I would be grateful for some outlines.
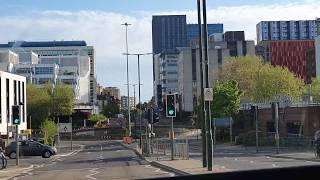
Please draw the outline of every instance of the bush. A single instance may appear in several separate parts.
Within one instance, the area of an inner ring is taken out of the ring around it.
[[[55,122],[50,119],[45,119],[42,123],[40,127],[42,134],[44,135],[43,140],[44,140],[44,144],[50,145],[54,145],[55,137],[57,134],[57,126]]]

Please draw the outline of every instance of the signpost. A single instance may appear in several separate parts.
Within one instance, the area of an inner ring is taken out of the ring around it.
[[[60,123],[58,125],[58,132],[61,133],[70,133],[70,137],[71,149],[72,151],[72,123]],[[70,121],[72,122],[72,120]]]

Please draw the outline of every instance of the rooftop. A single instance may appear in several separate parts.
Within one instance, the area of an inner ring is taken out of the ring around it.
[[[55,47],[72,46],[87,46],[86,42],[84,41],[16,41],[12,42],[8,42],[7,44],[0,44],[0,48],[7,48],[24,47]]]

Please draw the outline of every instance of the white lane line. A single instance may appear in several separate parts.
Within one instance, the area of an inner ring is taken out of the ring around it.
[[[239,159],[237,158],[233,159],[236,161]]]
[[[122,152],[126,150],[124,150],[116,150],[116,152]]]
[[[93,176],[101,172],[97,171],[99,168],[93,168],[88,171],[92,173],[85,176],[85,177],[89,179],[96,180],[95,176],[94,178]]]
[[[250,163],[254,163],[254,161],[250,161]]]
[[[275,164],[272,164],[272,167],[279,167]]]

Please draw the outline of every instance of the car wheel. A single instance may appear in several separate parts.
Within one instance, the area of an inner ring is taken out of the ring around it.
[[[50,158],[51,154],[50,151],[44,151],[43,155],[41,156],[44,158]]]
[[[10,159],[15,159],[17,155],[16,152],[15,153],[14,151],[10,153],[9,156]]]

